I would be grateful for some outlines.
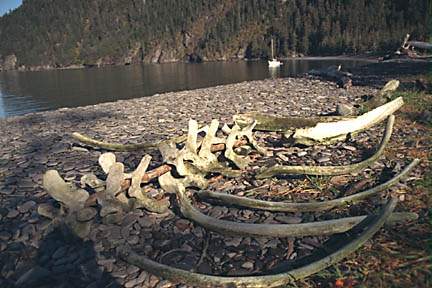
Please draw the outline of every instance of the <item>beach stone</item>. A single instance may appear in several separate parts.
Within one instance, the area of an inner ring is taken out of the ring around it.
[[[129,244],[134,245],[138,244],[140,239],[139,238],[138,236],[134,235],[132,236],[131,236],[126,239]]]
[[[342,145],[342,148],[347,149],[345,150],[353,151],[353,152],[357,150],[356,147],[348,145]]]
[[[65,256],[68,248],[64,246],[63,246],[61,247],[60,247],[56,250],[52,256],[52,259],[58,259]]]
[[[16,282],[15,285],[18,287],[30,287],[41,283],[45,283],[50,280],[51,276],[51,272],[46,269],[39,266],[35,266],[22,275]]]
[[[96,209],[95,209],[91,207],[87,207],[82,209],[77,212],[77,220],[81,222],[86,222],[91,220],[95,217],[97,213]]]
[[[297,156],[300,157],[306,156],[308,153],[305,151],[301,151],[297,153]]]
[[[10,232],[3,230],[4,231],[0,231],[0,240],[4,241],[8,241],[12,236],[12,234]]]
[[[29,211],[31,209],[36,206],[36,202],[31,200],[30,200],[19,206],[17,208],[20,213],[25,213]]]
[[[331,160],[330,157],[326,156],[324,156],[317,159],[318,164],[319,163],[323,163],[328,162]]]
[[[342,116],[350,116],[355,114],[355,108],[351,105],[343,103],[341,103],[337,105],[336,110],[337,115]]]
[[[254,263],[249,261],[244,263],[240,266],[243,268],[250,270],[254,268]]]
[[[282,223],[289,224],[297,224],[302,222],[302,218],[293,216],[276,216],[275,219],[276,220]]]
[[[20,214],[18,210],[14,209],[11,210],[10,209],[6,216],[7,218],[11,219],[15,218]]]

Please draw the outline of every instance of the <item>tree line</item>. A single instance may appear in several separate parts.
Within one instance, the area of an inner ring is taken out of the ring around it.
[[[298,55],[329,55],[387,51],[396,49],[407,32],[418,40],[427,40],[430,5],[428,0],[222,0],[218,1],[198,0],[25,0],[22,6],[0,18],[0,56],[16,54],[19,65],[27,66],[48,65],[58,67],[71,65],[118,64],[133,62],[193,61],[244,58],[267,58],[270,52],[269,44],[272,37],[275,41],[278,57]]]

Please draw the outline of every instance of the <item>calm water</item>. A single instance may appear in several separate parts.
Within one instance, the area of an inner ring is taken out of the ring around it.
[[[216,62],[197,64],[174,63],[107,67],[96,69],[60,70],[33,72],[0,72],[0,118],[23,114],[38,111],[51,110],[62,107],[73,107],[152,95],[158,93],[173,91],[186,90],[251,80],[256,80],[268,78],[293,76],[304,73],[311,69],[340,64],[347,68],[365,64],[363,60],[303,60],[285,60],[283,66],[275,70],[269,70],[266,62]]]

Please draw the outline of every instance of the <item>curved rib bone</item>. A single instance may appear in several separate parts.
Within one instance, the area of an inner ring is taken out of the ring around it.
[[[180,179],[176,179],[168,173],[162,176],[164,188],[168,188],[177,194],[181,213],[187,218],[197,223],[210,230],[225,234],[251,236],[282,237],[296,237],[322,235],[328,235],[347,231],[355,225],[363,220],[366,216],[350,217],[339,219],[330,220],[315,222],[295,224],[260,224],[240,223],[218,219],[204,214],[194,207],[186,194],[186,190],[184,182],[184,178]]]
[[[399,182],[402,179],[407,176],[420,161],[419,159],[414,159],[405,169],[388,181],[370,189],[351,195],[327,201],[306,203],[297,203],[277,202],[254,199],[223,193],[214,192],[205,190],[202,190],[197,193],[200,198],[213,198],[221,201],[227,204],[231,204],[251,208],[263,210],[285,212],[293,212],[322,211],[331,209],[337,207],[353,204],[365,199],[385,190]]]
[[[158,263],[143,256],[138,255],[130,249],[126,248],[119,251],[120,258],[127,262],[143,269],[153,274],[171,281],[184,283],[190,285],[204,287],[275,287],[289,284],[318,272],[340,261],[358,249],[378,231],[389,217],[397,204],[397,200],[391,199],[382,210],[378,216],[375,216],[368,228],[355,239],[349,242],[336,251],[320,259],[305,266],[274,275],[243,276],[239,277],[233,277],[215,276],[196,273],[170,267],[166,265]]]
[[[299,128],[312,127],[320,123],[332,122],[337,121],[352,119],[352,117],[334,116],[323,116],[307,117],[285,116],[280,116],[274,115],[255,112],[249,112],[242,114],[238,114],[238,116],[248,117],[252,118],[257,121],[257,123],[253,130],[263,131],[284,132],[294,129]]]
[[[93,146],[112,151],[131,151],[143,149],[156,148],[158,144],[152,143],[129,144],[111,143],[110,143],[97,140],[84,135],[77,132],[73,132],[71,136],[75,139],[87,145],[89,145]]]
[[[360,162],[348,165],[338,166],[292,166],[278,165],[268,168],[263,168],[260,173],[256,175],[257,179],[269,178],[270,177],[281,174],[295,174],[318,175],[337,175],[346,174],[359,171],[370,165],[374,162],[383,154],[385,147],[389,141],[392,133],[395,116],[391,115],[388,119],[384,134],[378,149],[377,150],[374,155],[367,159]]]
[[[318,123],[316,126],[311,128],[297,129],[293,135],[285,135],[293,138],[296,143],[307,145],[318,143],[326,144],[345,139],[348,134],[358,133],[367,129],[382,121],[400,108],[404,104],[402,96],[392,101],[360,116],[354,119],[336,122],[326,123]]]

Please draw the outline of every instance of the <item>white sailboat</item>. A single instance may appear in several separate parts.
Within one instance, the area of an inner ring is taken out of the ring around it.
[[[272,60],[269,60],[268,62],[269,68],[276,68],[282,65],[282,62],[278,61],[274,56],[274,48],[273,37],[271,40],[271,52]]]

